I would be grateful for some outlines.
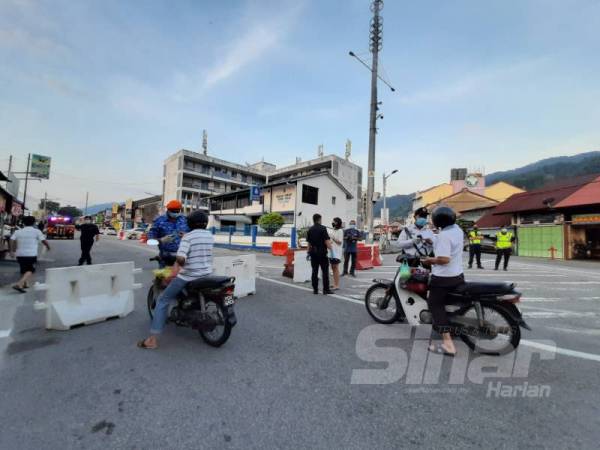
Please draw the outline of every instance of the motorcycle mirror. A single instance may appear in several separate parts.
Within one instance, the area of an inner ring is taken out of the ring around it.
[[[159,241],[155,239],[150,239],[147,241],[147,245],[152,246],[157,246],[159,245]]]

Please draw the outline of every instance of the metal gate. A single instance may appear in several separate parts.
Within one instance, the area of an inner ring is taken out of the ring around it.
[[[541,257],[551,257],[550,247],[556,248],[555,254],[555,258],[564,258],[564,240],[563,225],[541,225],[537,226],[522,226],[518,228],[518,253],[520,256]]]

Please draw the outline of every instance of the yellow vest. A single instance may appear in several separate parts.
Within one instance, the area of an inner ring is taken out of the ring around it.
[[[481,241],[478,237],[477,239],[478,233],[479,232],[471,231],[469,233],[469,239],[471,244],[480,244],[481,242]]]
[[[496,244],[496,248],[498,249],[502,249],[511,248],[512,244],[511,239],[512,241],[513,234],[512,232],[508,232],[505,234],[499,233],[496,234],[497,241]]]

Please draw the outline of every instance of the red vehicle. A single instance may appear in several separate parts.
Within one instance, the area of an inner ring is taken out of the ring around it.
[[[73,240],[75,233],[75,225],[70,217],[62,216],[50,216],[48,219],[46,233],[47,239],[68,239]]]

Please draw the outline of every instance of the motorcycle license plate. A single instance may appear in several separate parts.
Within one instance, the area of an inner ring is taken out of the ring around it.
[[[225,306],[229,306],[234,304],[234,299],[233,295],[227,295],[229,296],[225,296],[224,300],[224,304]]]

